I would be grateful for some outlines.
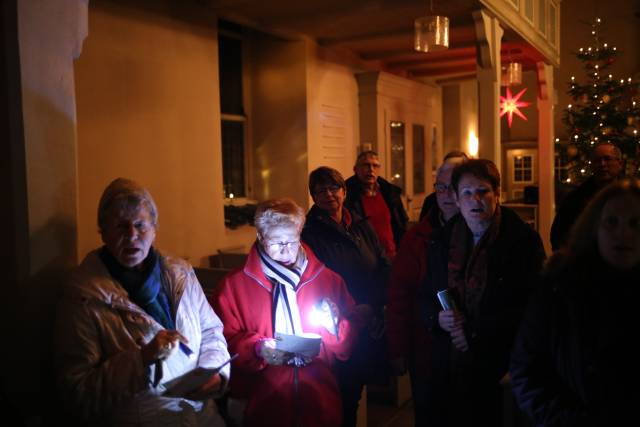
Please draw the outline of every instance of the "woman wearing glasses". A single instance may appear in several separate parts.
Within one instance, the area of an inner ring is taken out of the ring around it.
[[[274,199],[260,203],[255,216],[257,239],[244,266],[226,276],[212,301],[224,324],[224,332],[231,353],[237,353],[238,357],[234,363],[234,374],[230,384],[229,417],[240,425],[251,426],[335,426],[341,423],[340,396],[332,368],[336,359],[344,360],[349,357],[357,326],[350,318],[355,305],[341,277],[324,266],[307,246],[300,242],[300,235],[305,219],[303,209],[290,199]],[[299,335],[313,333],[322,338],[319,354],[312,356],[283,352],[275,338],[278,335]]]
[[[383,349],[374,349],[376,344],[386,348],[382,335],[382,312],[385,300],[384,286],[390,269],[389,261],[370,223],[345,207],[346,188],[344,179],[337,170],[327,167],[320,167],[311,172],[309,179],[309,188],[314,204],[307,215],[307,221],[302,234],[303,241],[308,244],[320,260],[344,279],[350,293],[370,320],[369,329],[360,336],[352,357],[349,361],[337,364],[338,379],[343,400],[344,426],[355,426],[358,405],[363,385],[371,379],[374,371],[384,375],[385,369],[381,365],[385,359],[377,356],[384,355]]]

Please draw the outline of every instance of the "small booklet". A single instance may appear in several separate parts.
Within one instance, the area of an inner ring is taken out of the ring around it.
[[[163,394],[164,396],[173,397],[182,397],[198,388],[208,381],[211,377],[217,373],[226,365],[236,358],[239,355],[235,354],[219,366],[214,368],[210,368],[198,367],[182,375],[164,383],[165,390]]]
[[[293,335],[277,333],[275,334],[276,346],[277,349],[283,351],[300,355],[307,357],[314,357],[319,354],[321,341],[321,335],[310,333],[306,333],[302,335]]]

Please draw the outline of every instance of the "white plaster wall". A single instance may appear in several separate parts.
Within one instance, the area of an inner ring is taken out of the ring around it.
[[[359,136],[358,105],[358,88],[353,69],[348,66],[326,60],[324,56],[325,52],[314,43],[308,42],[307,47],[308,54],[307,83],[308,94],[307,103],[308,166],[309,172],[320,166],[329,166],[339,171],[345,179],[353,175],[353,166],[357,157]]]
[[[288,41],[264,35],[256,35],[251,41],[251,79],[252,109],[251,118],[253,167],[252,172],[253,198],[260,201],[275,197],[290,197],[303,206],[306,204],[307,148],[307,115],[306,58],[304,41]]]
[[[86,1],[64,0],[57,2],[34,0],[18,2],[18,18],[25,141],[27,172],[28,200],[31,265],[31,273],[36,274],[49,265],[62,261],[67,266],[75,259],[76,205],[76,110],[73,74],[73,59],[79,52],[86,30]]]
[[[187,259],[195,265],[206,264],[206,257],[220,247],[228,246],[224,231],[221,161],[217,44],[215,19],[204,25],[116,5],[97,3],[91,5],[89,17],[90,34],[85,43],[83,54],[76,64],[77,99],[78,105],[79,239],[80,257],[101,243],[96,224],[97,203],[104,188],[114,178],[122,176],[136,180],[149,189],[158,205],[160,226],[156,243],[161,250]]]
[[[76,107],[74,95],[73,59],[79,53],[86,30],[86,0],[60,0],[55,2],[40,0],[22,0],[17,2],[17,15],[26,177],[26,194],[22,195],[26,201],[28,220],[28,236],[19,237],[29,241],[25,263],[28,267],[28,277],[14,287],[6,286],[5,300],[12,303],[4,309],[11,314],[11,319],[6,325],[5,341],[12,347],[3,356],[3,389],[20,413],[12,415],[22,416],[29,425],[38,425],[44,416],[54,412],[56,403],[53,377],[51,340],[57,292],[76,260],[76,189],[77,181],[76,158]]]

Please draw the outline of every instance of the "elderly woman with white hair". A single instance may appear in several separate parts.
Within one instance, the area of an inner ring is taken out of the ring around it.
[[[307,246],[300,242],[300,235],[305,219],[304,210],[290,199],[272,199],[259,204],[255,216],[257,239],[250,252],[245,265],[226,276],[213,299],[213,305],[225,324],[224,332],[230,348],[238,357],[234,364],[234,376],[230,384],[229,415],[247,426],[336,426],[341,424],[341,400],[332,367],[336,359],[344,360],[349,357],[358,322],[352,320],[354,303],[341,277],[324,266]],[[309,337],[312,333],[321,343],[317,354],[299,354],[282,348],[281,336]],[[315,322],[311,313],[319,313]]]
[[[191,266],[181,259],[166,256],[153,247],[157,226],[157,207],[149,192],[131,180],[118,178],[106,188],[100,200],[98,212],[98,224],[104,246],[89,253],[74,273],[59,305],[55,337],[57,378],[61,394],[71,413],[79,415],[88,425],[149,426],[224,426],[213,399],[225,391],[230,372],[229,365],[215,372],[229,357],[220,320],[209,305]],[[173,393],[165,387],[167,382],[197,368],[211,368],[199,383]]]

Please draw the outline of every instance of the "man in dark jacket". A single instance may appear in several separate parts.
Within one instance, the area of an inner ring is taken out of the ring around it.
[[[407,229],[408,217],[401,200],[402,189],[378,176],[380,165],[377,152],[372,151],[363,151],[358,157],[354,169],[355,175],[346,180],[347,194],[345,205],[352,211],[369,220],[386,251],[389,258],[393,259],[402,238]]]
[[[437,187],[438,183],[434,184],[434,190],[432,193],[425,197],[421,210],[419,217],[419,221],[422,221],[425,216],[433,209],[437,206],[437,199],[436,194],[438,191]],[[455,165],[463,162],[469,159],[469,158],[465,152],[457,150],[452,150],[444,156],[442,165],[449,164]]]
[[[623,171],[622,153],[618,147],[611,143],[601,143],[594,148],[591,158],[591,163],[593,170],[593,175],[589,178],[577,188],[567,195],[559,209],[554,219],[551,230],[550,241],[554,251],[559,249],[566,244],[572,226],[580,215],[590,200],[594,197],[597,192],[608,184],[622,177]]]

